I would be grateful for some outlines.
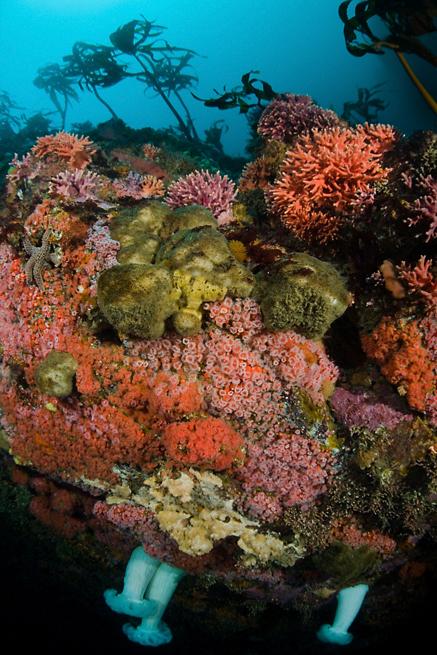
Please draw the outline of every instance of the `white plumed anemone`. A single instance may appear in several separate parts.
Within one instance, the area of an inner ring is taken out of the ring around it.
[[[130,640],[146,646],[157,646],[171,642],[172,636],[171,631],[162,619],[165,610],[176,588],[179,581],[185,574],[182,570],[171,567],[147,555],[141,547],[137,547],[133,552],[128,563],[125,575],[123,590],[121,594],[110,588],[103,593],[107,603],[113,611],[143,619],[137,627],[127,624],[123,625],[123,631]]]
[[[356,586],[346,588],[340,591],[337,597],[338,604],[333,624],[331,625],[326,624],[321,627],[317,633],[317,637],[324,642],[342,645],[350,644],[354,636],[347,631],[356,617],[360,609],[366,594],[369,588],[368,585],[361,584]]]
[[[130,640],[146,646],[157,646],[168,643],[172,640],[172,635],[170,630],[166,624],[161,618],[180,580],[185,574],[182,570],[171,567],[164,563],[160,565],[153,577],[146,591],[146,597],[148,600],[156,603],[157,607],[156,611],[141,620],[141,624],[137,627],[127,624],[123,625],[123,630]]]
[[[128,563],[125,574],[123,591],[119,595],[115,589],[109,589],[104,592],[104,597],[106,602],[113,611],[139,618],[146,616],[157,609],[156,603],[144,598],[145,591],[158,567],[160,566],[160,562],[146,554],[142,547],[137,547],[133,552]]]

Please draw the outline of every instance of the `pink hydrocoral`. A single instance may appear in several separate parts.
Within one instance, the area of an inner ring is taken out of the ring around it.
[[[381,166],[383,153],[393,145],[396,137],[392,128],[388,126],[365,125],[347,129],[336,128],[321,130],[316,129],[310,134],[303,135],[292,150],[288,151],[284,161],[280,168],[280,175],[267,193],[267,198],[273,211],[280,216],[284,224],[292,230],[298,238],[312,243],[316,241],[323,243],[336,238],[343,220],[342,214],[346,211],[349,205],[358,199],[359,195],[369,193],[372,185],[386,178],[389,170]]]
[[[228,424],[219,418],[199,418],[186,421],[172,423],[163,430],[162,439],[167,452],[172,460],[180,464],[187,466],[205,467],[218,471],[235,469],[241,466],[244,460],[244,439]]]
[[[113,184],[117,197],[131,197],[136,199],[140,199],[150,197],[156,198],[164,195],[165,191],[163,182],[152,175],[143,176],[139,174],[130,172],[125,180],[115,180]]]
[[[211,211],[217,219],[219,225],[228,223],[233,220],[232,210],[232,206],[236,199],[237,194],[234,183],[230,180],[227,175],[221,176],[218,171],[214,176],[208,171],[195,171],[184,178],[180,178],[171,184],[168,190],[165,202],[172,209],[184,206],[196,204],[201,205],[211,210]]]
[[[20,162],[16,153],[10,164],[11,169],[7,176],[7,178],[14,184],[18,184],[24,180],[31,180],[38,176],[41,169],[41,162],[37,162],[33,156],[29,153],[27,153]]]
[[[409,288],[409,293],[417,292],[422,295],[428,308],[431,308],[437,304],[437,281],[430,270],[433,265],[433,260],[426,260],[426,256],[422,256],[414,268],[407,266],[404,261],[398,268],[399,272],[399,277],[405,281]]]
[[[425,178],[422,174],[419,178],[419,185],[423,190],[421,197],[415,200],[415,202],[409,207],[413,215],[409,217],[409,225],[415,225],[424,223],[428,225],[428,229],[426,233],[427,237],[426,242],[437,236],[437,182],[431,175]],[[409,187],[412,188],[412,180],[408,175],[404,174],[404,179]]]
[[[76,169],[83,169],[91,160],[91,155],[95,152],[96,148],[90,140],[86,137],[78,137],[77,135],[61,131],[54,135],[48,135],[43,137],[39,137],[36,144],[32,149],[32,153],[40,159],[51,156],[67,163]]]
[[[311,129],[323,129],[335,125],[339,120],[335,113],[329,110],[324,110],[316,105],[309,96],[286,93],[270,103],[263,112],[258,124],[258,133],[270,139],[289,143],[292,137],[297,136]]]
[[[68,170],[60,173],[51,181],[49,191],[52,193],[61,195],[76,202],[85,202],[88,200],[96,200],[96,194],[101,190],[103,185],[100,177],[96,174],[89,171],[84,175],[82,170],[78,169],[73,171]]]

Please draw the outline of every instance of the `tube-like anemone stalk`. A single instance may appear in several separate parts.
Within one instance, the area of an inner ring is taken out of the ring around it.
[[[366,594],[369,588],[368,585],[361,584],[356,586],[346,588],[340,591],[337,597],[338,604],[333,624],[331,625],[326,624],[321,627],[317,633],[317,637],[324,642],[342,645],[350,644],[354,636],[347,631],[356,617],[360,609]]]
[[[140,625],[136,627],[126,623],[123,627],[124,632],[130,640],[146,646],[157,646],[169,643],[172,638],[172,634],[166,623],[161,618],[177,586],[179,581],[185,574],[182,570],[171,567],[164,563],[160,565],[152,579],[147,589],[146,596],[147,600],[155,603],[157,608],[153,613],[143,618]]]
[[[145,553],[141,545],[133,551],[127,566],[125,575],[123,591],[119,595],[115,589],[109,589],[104,592],[104,597],[107,603],[112,610],[118,613],[127,614],[134,617],[143,618],[158,610],[158,605],[154,600],[144,598],[145,591],[160,564],[159,560],[154,559]]]

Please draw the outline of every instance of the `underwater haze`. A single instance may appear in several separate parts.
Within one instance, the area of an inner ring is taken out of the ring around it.
[[[1,59],[0,86],[27,116],[35,112],[55,110],[47,94],[33,85],[39,68],[62,62],[76,41],[111,46],[109,35],[119,27],[140,16],[167,28],[164,35],[170,44],[195,51],[198,55],[191,62],[199,81],[194,91],[202,99],[214,97],[214,89],[220,93],[239,85],[242,75],[253,69],[279,93],[309,94],[320,106],[342,113],[344,103],[357,100],[357,88],[370,88],[380,84],[377,95],[389,106],[378,114],[378,121],[392,124],[407,134],[419,129],[434,129],[435,117],[413,85],[394,54],[390,51],[381,56],[370,54],[360,58],[352,56],[346,49],[343,34],[343,25],[338,15],[338,0],[269,0],[222,0],[212,3],[192,0],[149,2],[138,0],[4,0],[0,7],[0,47]],[[154,97],[136,81],[124,80],[111,88],[102,90],[101,94],[125,123],[134,128],[146,127],[164,128],[176,123],[173,115],[160,98]],[[236,109],[228,111],[205,107],[186,90],[184,97],[200,137],[216,120],[224,120],[229,129],[221,135],[225,152],[233,156],[243,155],[248,134],[247,121]],[[70,129],[72,123],[90,121],[95,125],[112,117],[89,91],[79,91],[79,102],[73,101],[68,111],[65,129]],[[432,93],[437,86],[437,74],[435,68],[411,54],[410,64]],[[52,114],[52,127],[60,129],[59,116]],[[430,48],[435,37],[433,33],[422,39]]]

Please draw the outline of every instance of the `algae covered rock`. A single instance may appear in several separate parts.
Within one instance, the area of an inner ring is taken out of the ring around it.
[[[73,388],[73,379],[78,367],[78,363],[72,354],[65,352],[59,352],[53,349],[46,358],[35,370],[35,383],[37,387],[42,393],[60,398],[65,398],[71,395]]]
[[[142,264],[148,264],[153,263],[157,252],[162,245],[162,241],[158,236],[151,233],[144,233],[139,241],[135,241],[121,248],[117,254],[117,261],[121,264],[127,264],[131,263]]]
[[[145,264],[154,262],[157,253],[163,242],[169,239],[174,232],[208,225],[217,228],[217,221],[211,211],[200,205],[187,206],[179,208],[173,212],[164,204],[155,200],[149,200],[133,208],[122,209],[111,224],[111,238],[119,242],[121,247],[116,259],[120,264],[135,263]]]
[[[202,303],[221,300],[227,295],[238,297],[248,297],[255,282],[254,276],[235,257],[230,250],[226,238],[215,228],[217,221],[209,210],[197,205],[179,208],[172,213],[168,208],[162,209],[160,202],[153,201],[143,204],[132,210],[122,210],[114,220],[111,230],[111,238],[119,241],[122,246],[117,255],[118,265],[104,271],[98,279],[98,304],[105,317],[119,332],[151,339],[161,337],[166,328],[165,321],[172,316],[172,326],[181,336],[191,336],[201,331],[203,314]]]
[[[209,209],[206,208],[201,205],[189,205],[187,206],[179,207],[172,212],[171,227],[173,233],[179,230],[190,229],[208,225],[214,228],[217,228],[217,220]]]
[[[303,253],[295,253],[281,259],[258,276],[252,296],[261,306],[264,322],[268,330],[279,332],[292,330],[316,341],[322,338],[333,321],[340,317],[348,307],[350,296],[342,278],[333,266]]]
[[[162,232],[166,230],[171,218],[172,212],[166,205],[156,200],[148,200],[134,207],[126,208],[120,211],[117,215],[111,222],[110,230],[112,239],[119,241],[122,248],[135,242],[141,242],[144,236],[151,234],[159,236]]]
[[[150,339],[156,339],[164,334],[165,326],[165,320],[178,310],[177,300],[178,292],[173,289],[172,275],[165,266],[130,263],[125,265],[118,265],[105,270],[100,276],[98,282],[98,302],[101,310],[107,319],[119,332],[133,334]]]

